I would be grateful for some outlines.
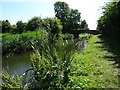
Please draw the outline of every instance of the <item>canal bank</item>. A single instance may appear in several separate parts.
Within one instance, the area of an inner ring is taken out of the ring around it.
[[[27,70],[31,68],[31,55],[35,52],[33,51],[28,51],[30,52],[26,52],[21,54],[15,54],[11,56],[7,57],[7,55],[5,56],[3,56],[2,61],[2,68],[7,71],[10,76],[12,76],[14,72],[18,74],[20,76]],[[86,47],[87,45],[88,40],[84,40],[84,41],[78,39],[74,39],[75,44],[76,44],[78,50],[80,51]],[[69,44],[71,41],[74,41],[72,40],[67,40]],[[66,40],[63,41],[66,42]]]

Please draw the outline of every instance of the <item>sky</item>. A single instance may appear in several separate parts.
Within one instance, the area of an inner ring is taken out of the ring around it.
[[[58,0],[0,0],[0,19],[5,20],[10,20],[8,21],[12,24],[15,24],[17,21],[22,20],[24,22],[26,22],[32,18],[32,17],[37,16],[44,18],[49,17],[55,17],[54,10],[54,3],[58,1]],[[105,2],[107,2],[110,0],[59,0],[59,1],[63,1],[67,3],[68,5],[69,3],[69,7],[73,9],[78,9],[78,10],[81,14],[81,19],[84,20],[85,18],[86,22],[87,20],[88,26],[91,30],[95,30],[97,25],[97,21],[99,17],[100,17],[102,12],[101,7],[105,5]]]

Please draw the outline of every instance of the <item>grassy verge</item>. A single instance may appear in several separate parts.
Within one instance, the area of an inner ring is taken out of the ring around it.
[[[118,88],[118,83],[119,81],[117,76],[118,74],[118,69],[113,65],[111,65],[115,62],[113,61],[109,61],[109,58],[105,58],[108,57],[109,55],[109,57],[113,56],[113,53],[109,52],[103,48],[104,44],[104,42],[99,38],[97,37],[99,36],[94,36],[89,40],[88,45],[85,50],[81,53],[75,53],[74,57],[74,61],[73,59],[71,66],[72,64],[72,69],[71,73],[72,73],[70,76],[72,82],[71,84],[73,88],[78,88],[76,87],[81,88]]]

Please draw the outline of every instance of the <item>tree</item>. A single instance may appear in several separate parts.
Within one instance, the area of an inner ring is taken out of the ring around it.
[[[61,33],[62,27],[61,23],[59,19],[51,19],[50,23],[51,33],[53,34],[57,34]]]
[[[5,33],[10,32],[11,28],[11,25],[8,20],[3,20],[2,23],[2,33]]]
[[[11,33],[15,34],[18,33],[17,30],[17,26],[15,25],[11,25]]]
[[[26,28],[27,28],[27,30],[33,31],[38,28],[42,28],[42,19],[39,17],[33,17],[33,18],[29,20]]]
[[[56,2],[54,5],[55,15],[57,18],[61,20],[63,27],[63,31],[67,30],[68,18],[69,20],[70,14],[70,9],[68,4],[64,2]]]
[[[68,32],[72,30],[77,30],[79,27],[80,29],[81,19],[80,13],[81,15],[80,11],[79,13],[77,9],[73,10],[75,9],[70,9],[68,4],[64,2],[56,2],[54,5],[55,15],[57,18],[61,20],[63,27],[63,32]],[[81,23],[85,22],[84,23],[84,26],[82,26],[83,28],[88,29],[88,25],[87,25],[86,21],[84,21]]]
[[[113,39],[120,40],[120,23],[119,25],[120,17],[120,1],[118,2],[110,2],[106,3],[106,5],[102,8],[103,10],[103,15],[99,18],[98,23],[97,29],[102,31],[102,35],[113,38]]]
[[[0,19],[0,33],[2,33],[2,21]]]
[[[17,33],[21,33],[25,31],[26,27],[26,23],[21,22],[23,21],[19,21],[16,23],[17,29]]]
[[[42,25],[44,29],[48,32],[55,33],[53,34],[58,33],[62,30],[62,28],[61,21],[59,19],[51,18],[45,18],[44,20],[43,18],[43,22]]]
[[[87,20],[83,20],[82,22],[81,20],[80,28],[84,30],[89,30],[88,25],[86,21]]]
[[[81,15],[80,17],[81,12],[80,14],[77,9],[73,10],[75,9],[71,9],[69,20],[68,24],[70,24],[68,26],[69,30],[73,30],[79,28],[80,21]]]

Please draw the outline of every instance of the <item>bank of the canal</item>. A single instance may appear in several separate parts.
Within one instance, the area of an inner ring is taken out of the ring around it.
[[[31,56],[33,53],[33,51],[28,51],[30,52],[25,52],[21,54],[15,54],[11,56],[6,56],[8,55],[4,56],[3,55],[2,62],[2,68],[7,71],[10,76],[12,76],[14,72],[18,74],[19,76],[23,75],[23,73],[27,70],[31,68]],[[74,39],[75,42],[78,50],[80,51],[86,47],[87,45],[87,41],[89,40],[85,40],[83,41],[78,39]],[[71,42],[71,40],[68,40],[68,42]]]
[[[101,35],[93,35],[90,39],[86,48],[82,53],[76,53],[74,57],[75,57],[75,59],[72,63],[72,70],[73,68],[72,72],[73,74],[72,78],[74,82],[73,85],[75,87],[79,87],[83,86],[84,89],[84,87],[89,88],[117,88],[119,87],[120,89],[119,85],[119,81],[120,79],[118,77],[118,70],[117,66],[113,65],[114,63],[114,61],[110,61],[110,60],[111,59],[106,57],[111,57],[115,56],[110,52],[106,50],[104,46],[105,42],[98,37]]]

